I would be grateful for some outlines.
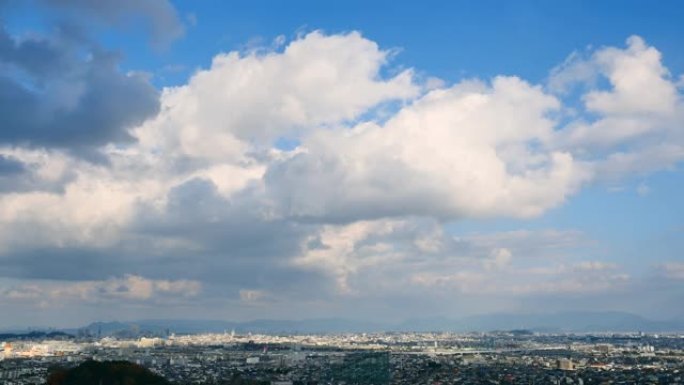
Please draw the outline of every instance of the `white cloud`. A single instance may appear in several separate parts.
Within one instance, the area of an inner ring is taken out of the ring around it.
[[[574,293],[586,289],[587,293],[610,290],[628,278],[615,264],[601,261],[573,261],[578,255],[577,251],[591,244],[584,236],[575,231],[543,230],[464,235],[459,237],[452,236],[434,221],[414,218],[405,220],[381,220],[356,222],[348,225],[328,225],[302,242],[301,254],[294,260],[296,266],[320,271],[332,278],[337,292],[347,296],[356,296],[373,291],[403,292],[409,288],[423,287],[433,291],[453,290],[457,293],[471,293],[499,295],[532,295],[536,286],[540,291],[551,290],[560,293]]]
[[[518,78],[498,77],[489,85],[478,82],[464,82],[447,89],[434,90],[402,109],[383,125],[370,122],[359,124],[351,130],[345,129],[318,131],[304,139],[302,152],[270,168],[266,179],[274,200],[279,201],[285,216],[324,218],[333,217],[348,219],[380,217],[390,215],[428,215],[451,218],[501,216],[528,217],[537,215],[560,204],[589,178],[587,170],[568,153],[548,150],[544,145],[554,134],[554,123],[548,115],[560,106],[558,100]]]
[[[611,263],[607,263],[598,261],[584,261],[574,266],[575,270],[580,271],[595,271],[612,270],[617,268],[616,264]]]
[[[636,191],[638,195],[643,197],[648,195],[651,193],[651,189],[648,185],[643,182],[637,186],[637,187]]]
[[[596,67],[591,61],[585,60],[580,52],[572,52],[563,63],[551,70],[547,85],[550,91],[559,94],[567,94],[574,85],[581,84],[589,84],[594,86],[598,76]]]
[[[684,262],[671,262],[660,265],[660,269],[665,276],[671,279],[684,280]]]
[[[256,303],[262,300],[269,295],[265,290],[258,290],[240,289],[239,294],[240,300],[245,303]]]
[[[483,265],[486,270],[499,270],[504,268],[510,264],[513,255],[509,249],[505,248],[499,248],[492,251],[490,258],[483,261]]]
[[[603,293],[616,290],[624,289],[630,280],[630,275],[622,273],[607,275],[578,275],[567,277],[558,277],[551,281],[520,283],[513,285],[509,288],[502,288],[503,292],[510,290],[511,293],[518,295],[580,294]]]
[[[536,231],[523,229],[518,230],[489,233],[477,234],[468,234],[462,238],[473,244],[476,247],[489,250],[504,247],[516,255],[528,258],[545,259],[558,259],[564,257],[563,253],[570,249],[590,246],[595,242],[579,231],[575,230],[560,230],[552,229],[536,230]]]
[[[570,151],[578,158],[591,162],[598,178],[620,178],[636,173],[646,173],[673,166],[684,158],[684,139],[680,125],[684,119],[684,107],[675,79],[663,64],[661,54],[656,48],[647,45],[643,39],[636,35],[627,39],[627,48],[603,47],[587,58],[574,54],[564,64],[553,71],[547,86],[553,90],[563,90],[573,83],[587,83],[581,99],[585,110],[578,113],[554,138],[556,146]],[[596,86],[597,79],[606,79],[610,86],[606,90]]]
[[[0,301],[11,301],[34,302],[42,305],[47,304],[59,305],[69,302],[80,302],[91,303],[105,301],[146,301],[167,298],[188,298],[197,296],[201,290],[201,283],[190,280],[154,280],[135,275],[127,275],[120,278],[115,278],[99,281],[82,281],[74,282],[52,281],[33,281],[10,287],[0,288]]]
[[[34,150],[0,149],[0,153],[9,154],[26,164],[27,172],[22,176],[29,189],[0,193],[0,252],[14,248],[58,246],[93,246],[104,247],[117,241],[136,213],[140,201],[153,201],[164,196],[170,182],[118,170],[115,165],[93,164],[56,151]]]
[[[443,290],[454,290],[458,293],[483,294],[502,296],[572,295],[577,294],[600,293],[623,289],[630,280],[630,276],[624,272],[616,271],[616,266],[609,263],[594,261],[580,263],[571,267],[563,265],[552,266],[545,268],[509,268],[504,271],[497,272],[485,267],[486,271],[468,270],[451,273],[441,272],[423,272],[415,273],[411,278],[411,283],[419,286],[436,288]]]
[[[165,90],[162,97],[162,111],[158,117],[135,132],[145,147],[201,158],[212,158],[224,160],[241,160],[252,143],[269,147],[275,139],[356,118],[370,108],[385,101],[406,99],[415,96],[419,88],[413,84],[411,70],[404,71],[389,79],[382,79],[380,69],[387,63],[388,52],[380,50],[376,43],[364,38],[357,32],[341,35],[325,35],[320,32],[312,32],[290,43],[282,52],[248,53],[233,52],[216,55],[209,70],[201,70],[194,74],[187,85]]]
[[[633,35],[627,41],[627,49],[605,48],[596,53],[594,59],[603,73],[607,75],[613,88],[609,91],[592,91],[583,96],[588,109],[605,115],[663,114],[667,115],[672,114],[676,106],[678,97],[676,87],[669,78],[669,71],[662,65],[660,52],[653,47],[647,46],[642,38]]]
[[[440,290],[449,289],[454,289],[459,293],[476,293],[481,294],[485,292],[490,292],[493,287],[489,285],[490,281],[487,276],[480,272],[468,271],[464,271],[451,274],[422,272],[412,275],[410,281],[414,285],[436,288]]]
[[[293,261],[295,265],[309,268],[320,269],[332,275],[340,293],[349,294],[353,292],[348,281],[349,277],[360,269],[366,267],[389,262],[398,255],[392,243],[376,239],[379,237],[384,237],[390,235],[406,224],[400,221],[363,221],[344,226],[324,226],[318,234],[311,236],[304,241],[302,247],[303,253]]]
[[[589,57],[576,52],[570,55],[563,64],[553,69],[547,85],[552,91],[562,93],[569,87],[578,83],[585,83],[589,88],[582,98],[588,110],[606,116],[632,116],[645,114],[660,115],[672,114],[677,106],[679,98],[676,81],[662,63],[662,55],[656,48],[649,46],[640,36],[632,36],[627,39],[627,47],[623,49],[614,47],[604,47],[597,50]],[[597,89],[596,81],[601,77],[605,77],[610,84],[610,89],[606,90]],[[616,136],[622,130],[615,130]]]

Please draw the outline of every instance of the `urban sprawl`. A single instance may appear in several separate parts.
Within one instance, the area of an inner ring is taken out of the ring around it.
[[[124,360],[139,364],[177,384],[258,384],[281,385],[312,384],[553,384],[575,385],[606,384],[684,384],[684,335],[632,333],[610,334],[541,334],[521,331],[478,333],[369,333],[326,335],[269,335],[229,332],[214,334],[172,335],[129,339],[61,336],[48,339],[14,339],[0,342],[0,384],[11,385],[44,384],[51,368],[75,366],[87,360],[104,361]]]

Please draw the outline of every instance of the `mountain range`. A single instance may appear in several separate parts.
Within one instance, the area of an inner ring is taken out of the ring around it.
[[[339,318],[291,320],[274,320],[264,319],[240,322],[213,320],[145,320],[122,322],[95,322],[81,328],[70,331],[106,336],[151,335],[163,335],[167,333],[189,334],[207,332],[265,333],[269,334],[288,333],[333,333],[356,332],[401,331],[431,331],[482,332],[500,330],[524,329],[541,332],[574,332],[578,333],[599,332],[677,332],[684,331],[684,320],[656,321],[632,314],[621,312],[563,312],[530,314],[501,313],[471,316],[455,319],[443,317],[409,319],[401,322],[371,322]]]

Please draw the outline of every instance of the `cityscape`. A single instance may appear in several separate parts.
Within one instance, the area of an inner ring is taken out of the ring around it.
[[[0,380],[7,385],[43,385],[50,372],[58,368],[74,367],[87,361],[112,362],[127,361],[144,367],[174,384],[262,384],[277,385],[300,384],[600,384],[679,384],[684,382],[684,333],[649,334],[642,333],[545,334],[524,330],[514,330],[484,333],[404,332],[294,335],[238,334],[234,331],[222,333],[159,336],[125,339],[110,337],[75,337],[61,333],[41,337],[3,342],[0,364]]]
[[[684,385],[684,0],[0,0],[0,385]]]

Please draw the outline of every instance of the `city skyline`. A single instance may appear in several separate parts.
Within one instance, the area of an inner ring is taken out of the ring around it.
[[[539,2],[430,2],[420,7],[410,2],[246,2],[0,0],[0,329],[22,325],[68,327],[109,320],[170,319],[228,320],[341,318],[380,322],[431,317],[457,318],[492,313],[627,312],[655,320],[684,320],[684,171],[684,53],[682,49],[684,7],[675,1]]]

